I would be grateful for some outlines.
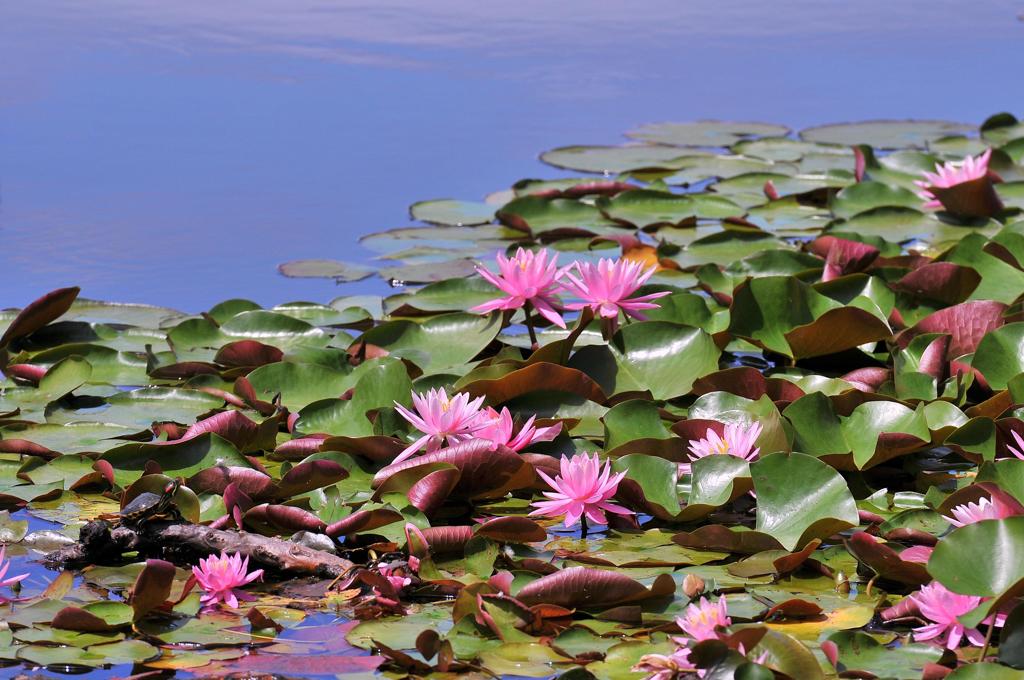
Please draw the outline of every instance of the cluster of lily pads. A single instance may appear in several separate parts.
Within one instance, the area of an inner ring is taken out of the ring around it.
[[[361,242],[381,255],[380,268],[315,259],[281,265],[284,274],[351,280],[377,274],[401,287],[387,295],[342,296],[326,304],[295,302],[267,309],[244,299],[230,299],[197,316],[152,306],[91,301],[63,288],[0,317],[0,509],[0,563],[0,661],[50,667],[134,664],[137,669],[217,675],[231,672],[596,678],[1016,678],[1024,665],[1024,343],[1024,123],[1000,113],[977,128],[939,121],[876,121],[791,131],[768,124],[702,122],[643,126],[625,146],[560,147],[541,156],[549,164],[584,176],[523,180],[479,203],[443,199],[415,204],[411,216],[428,224],[371,234]],[[135,510],[132,500],[169,489],[178,521],[286,539],[352,563],[334,580],[297,576],[226,553],[184,563],[179,545],[77,570],[22,578],[28,560],[76,539],[85,521]],[[29,518],[64,528],[28,533]]]

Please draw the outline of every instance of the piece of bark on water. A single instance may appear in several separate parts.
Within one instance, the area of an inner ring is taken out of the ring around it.
[[[56,566],[84,566],[118,561],[125,551],[138,551],[141,555],[162,557],[173,562],[194,563],[197,558],[220,552],[237,553],[250,559],[250,568],[263,568],[290,574],[335,578],[344,574],[353,567],[353,563],[338,556],[283,540],[251,533],[219,530],[201,525],[176,522],[150,522],[142,531],[123,526],[112,529],[106,521],[98,520],[89,523],[82,528],[79,542],[48,554],[45,563]]]

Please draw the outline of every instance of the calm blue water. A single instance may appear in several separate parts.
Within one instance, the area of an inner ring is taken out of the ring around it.
[[[341,0],[174,0],[8,0],[0,5],[0,307],[22,305],[48,289],[77,283],[87,297],[163,304],[197,312],[226,297],[245,296],[267,304],[302,298],[323,301],[360,287],[337,288],[332,282],[285,280],[274,269],[283,260],[308,257],[366,258],[354,244],[359,234],[408,224],[406,205],[438,196],[475,199],[526,176],[556,176],[534,159],[545,148],[574,143],[615,143],[626,129],[650,120],[761,119],[798,126],[869,117],[936,117],[975,122],[1000,109],[1024,113],[1024,29],[1022,0],[859,0],[776,0],[651,0],[639,3],[526,0],[499,4],[464,0]]]

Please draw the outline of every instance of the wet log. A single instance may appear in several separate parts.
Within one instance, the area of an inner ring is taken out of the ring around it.
[[[223,551],[250,558],[250,568],[261,568],[290,576],[313,576],[326,579],[337,578],[351,571],[354,566],[350,561],[327,552],[313,549],[281,539],[245,532],[219,530],[207,526],[178,522],[149,522],[144,527],[114,526],[103,520],[95,520],[83,526],[78,542],[50,553],[43,560],[46,565],[58,568],[73,568],[96,564],[111,564],[123,562],[125,553],[136,552],[142,557],[157,557],[185,566],[195,565],[199,558]]]

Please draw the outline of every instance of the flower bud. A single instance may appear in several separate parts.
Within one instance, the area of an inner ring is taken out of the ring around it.
[[[687,574],[683,581],[682,586],[683,593],[689,598],[692,599],[705,591],[706,585],[703,579],[693,574]]]

